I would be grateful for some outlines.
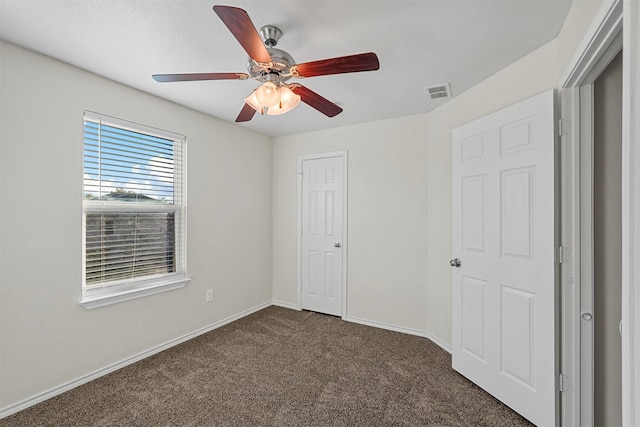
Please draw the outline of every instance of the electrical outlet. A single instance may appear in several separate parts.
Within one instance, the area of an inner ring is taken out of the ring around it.
[[[206,291],[206,302],[210,302],[213,301],[213,289],[210,289]]]

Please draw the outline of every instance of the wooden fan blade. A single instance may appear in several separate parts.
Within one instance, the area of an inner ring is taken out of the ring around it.
[[[290,85],[292,91],[301,97],[301,101],[309,105],[329,117],[333,117],[342,112],[343,109],[315,92],[299,84]]]
[[[153,74],[153,79],[159,82],[170,82],[189,81],[212,80],[244,80],[250,77],[247,73],[189,73],[187,74]]]
[[[246,122],[251,120],[256,112],[256,110],[254,109],[249,105],[245,103],[242,109],[236,119],[235,122]]]
[[[260,63],[267,63],[271,62],[271,58],[263,42],[250,18],[245,10],[235,7],[230,6],[214,5],[213,9],[251,58]]]
[[[310,77],[336,74],[357,72],[379,70],[379,60],[374,52],[352,55],[321,60],[298,64],[291,68],[291,73],[297,77]]]

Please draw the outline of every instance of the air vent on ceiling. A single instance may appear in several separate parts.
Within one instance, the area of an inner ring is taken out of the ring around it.
[[[445,98],[451,96],[451,92],[449,83],[443,83],[445,84],[440,84],[424,88],[424,89],[431,99]]]

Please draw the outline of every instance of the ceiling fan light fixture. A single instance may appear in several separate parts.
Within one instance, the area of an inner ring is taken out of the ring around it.
[[[273,107],[279,103],[280,99],[279,90],[275,83],[268,81],[257,88],[255,92],[256,97],[260,104],[265,107]]]
[[[280,100],[274,107],[270,107],[267,112],[268,115],[280,115],[288,112],[295,108],[301,100],[300,96],[296,94],[287,87],[286,86],[282,86],[279,91],[280,91]]]

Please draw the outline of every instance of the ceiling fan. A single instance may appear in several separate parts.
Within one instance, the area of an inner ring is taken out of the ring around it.
[[[342,112],[342,108],[299,83],[285,83],[293,77],[302,78],[345,73],[379,70],[379,62],[376,54],[372,52],[333,58],[297,64],[289,53],[275,47],[282,34],[280,29],[271,25],[262,26],[259,34],[245,10],[230,6],[214,5],[213,9],[248,54],[247,73],[198,73],[176,74],[153,74],[153,79],[159,82],[168,82],[214,80],[239,80],[254,79],[263,83],[246,98],[243,107],[235,121],[244,122],[251,120],[256,112],[278,115],[291,110],[298,104],[300,100],[329,117],[333,117]]]

